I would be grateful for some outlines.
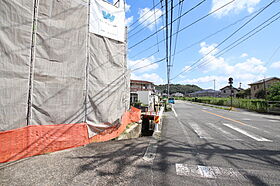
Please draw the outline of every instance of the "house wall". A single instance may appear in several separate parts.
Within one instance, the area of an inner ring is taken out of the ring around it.
[[[131,92],[144,91],[144,90],[147,91],[154,91],[154,85],[151,83],[146,83],[142,82],[144,83],[136,82],[131,82],[131,88],[130,86]]]
[[[230,97],[231,95],[231,89],[230,88],[226,88],[222,90],[221,91],[221,97]],[[232,91],[233,89],[233,97],[236,97],[236,94],[239,92],[237,90],[233,88]]]
[[[280,80],[276,79],[272,79],[272,80],[265,81],[265,84],[264,82],[262,83],[255,84],[251,85],[251,96],[252,98],[256,98],[256,95],[259,91],[264,90],[264,83],[267,90],[272,84],[273,84],[277,82],[280,82]]]

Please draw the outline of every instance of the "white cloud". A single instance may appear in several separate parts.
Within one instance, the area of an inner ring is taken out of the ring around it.
[[[202,56],[207,55],[204,59],[203,62],[205,65],[206,63],[204,72],[206,73],[212,71],[216,71],[223,72],[226,74],[230,75],[232,74],[247,73],[247,72],[255,74],[265,73],[267,69],[264,65],[265,63],[259,59],[253,57],[246,59],[246,61],[232,65],[226,62],[226,60],[222,57],[217,58],[215,55],[219,50],[216,48],[217,44],[213,44],[209,45],[204,42],[200,44],[201,48],[199,52]],[[213,52],[208,55],[207,54],[213,50]]]
[[[280,69],[280,61],[279,62],[275,62],[269,67],[273,68]]]
[[[128,26],[130,25],[133,20],[133,16],[126,18],[125,21],[125,25]]]
[[[146,73],[139,75],[137,75],[134,73],[131,74],[131,79],[136,80],[144,80],[152,82],[155,84],[164,84],[164,81],[158,74],[154,73]]]
[[[153,10],[155,9],[143,8],[145,9],[140,9],[138,13],[140,17],[139,22],[143,24],[143,25],[147,27],[151,30],[153,30],[156,24],[158,24],[160,21],[159,17],[164,13],[159,9],[157,9]]]
[[[155,59],[152,55],[152,57],[136,60],[128,60],[128,67],[133,70],[133,69],[142,68],[136,71],[139,73],[141,73],[157,69],[160,66],[157,64],[158,63],[152,64],[155,60]]]
[[[129,12],[130,10],[131,5],[128,5],[126,2],[125,5],[125,12]]]
[[[198,52],[203,56],[204,56],[213,50],[214,51],[204,58],[203,62],[203,69],[198,69],[203,71],[204,74],[211,74],[207,75],[197,78],[191,79],[186,79],[180,83],[204,84],[208,83],[207,87],[209,87],[209,83],[215,79],[216,79],[217,83],[217,87],[221,86],[222,87],[227,85],[227,81],[229,77],[233,77],[235,83],[241,82],[247,88],[247,84],[260,79],[263,78],[262,76],[267,70],[263,61],[254,57],[243,59],[244,61],[238,63],[232,64],[228,63],[226,59],[222,57],[217,58],[215,55],[220,51],[216,48],[217,44],[214,43],[210,45],[204,42],[200,44],[201,48]],[[278,66],[280,69],[280,62],[276,62],[273,66],[277,68]],[[248,54],[244,53],[243,56],[248,56]],[[182,69],[189,68],[187,66]],[[181,79],[184,79],[182,76]],[[235,85],[238,86],[238,84]]]
[[[248,55],[247,53],[243,53],[240,57],[244,58],[249,56]]]
[[[239,1],[234,1],[234,2],[226,6],[220,10],[214,13],[215,16],[219,18],[220,18],[227,15],[231,13],[238,13],[243,10],[247,10],[250,14],[251,13],[253,12],[255,7],[260,1],[261,0],[237,0]],[[212,7],[211,11],[213,11],[226,4],[230,2],[232,0],[212,0]]]

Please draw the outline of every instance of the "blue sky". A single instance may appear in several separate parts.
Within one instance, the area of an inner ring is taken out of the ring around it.
[[[172,83],[189,84],[195,84],[205,89],[210,88],[214,89],[214,78],[216,82],[216,89],[226,86],[229,77],[233,77],[235,88],[241,83],[243,88],[247,88],[249,83],[259,80],[265,77],[280,76],[280,19],[276,21],[243,43],[219,57],[214,56],[220,51],[231,43],[245,34],[272,16],[280,11],[280,2],[277,1],[266,9],[241,30],[223,44],[217,48],[217,45],[231,34],[247,21],[254,16],[256,11],[270,3],[272,0],[237,0],[214,14],[182,31],[178,33],[177,50],[171,72]],[[128,27],[128,64],[130,69],[134,69],[139,67],[148,65],[165,57],[165,42],[157,43],[164,39],[165,29],[152,37],[134,47],[131,47],[165,25],[165,17],[156,19],[164,14],[165,6],[162,10],[160,6],[153,9],[153,0],[142,0],[144,1],[126,0],[126,20]],[[139,70],[132,72],[131,79],[135,79],[152,81],[156,84],[166,84],[166,60],[162,62],[148,66]],[[203,16],[229,2],[231,0],[207,0],[198,7],[181,18],[180,28],[183,28]],[[201,1],[193,1],[185,0],[183,3],[183,13],[194,6]],[[207,36],[245,17],[247,18],[235,24],[210,38],[203,40]],[[188,68],[195,62],[205,55],[203,62],[207,63],[196,68]],[[178,5],[174,9],[174,19],[178,16]],[[173,25],[173,33],[177,31],[177,20]],[[175,36],[173,36],[172,53],[175,45]],[[190,70],[178,76],[177,75],[185,69],[190,69]],[[179,0],[174,0],[174,5],[178,4]],[[154,0],[155,5],[161,0]],[[191,45],[193,46],[183,50],[181,50]],[[147,49],[154,44],[154,47]]]

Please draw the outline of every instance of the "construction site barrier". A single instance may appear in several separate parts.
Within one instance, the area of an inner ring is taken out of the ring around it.
[[[107,141],[113,139],[117,137],[125,130],[126,126],[130,123],[139,121],[141,116],[141,112],[139,109],[132,107],[130,111],[125,112],[122,117],[120,124],[114,126],[106,129],[106,130],[90,138],[88,136],[87,123],[69,124],[47,125],[34,125],[7,131],[0,132],[0,163],[13,161],[28,157],[57,151],[80,146],[88,144],[94,142],[102,142]]]

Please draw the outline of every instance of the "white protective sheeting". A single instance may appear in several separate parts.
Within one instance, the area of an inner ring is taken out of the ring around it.
[[[84,122],[85,115],[84,111],[85,89],[85,83],[87,52],[86,48],[87,44],[87,32],[88,28],[87,13],[87,5],[81,1],[63,0],[59,1],[39,0],[38,17],[35,58],[34,65],[34,77],[33,84],[31,125],[40,125]]]
[[[26,126],[27,108],[28,99],[29,81],[30,57],[32,29],[33,7],[33,0],[0,0],[0,19],[1,17],[0,26],[0,131],[3,131],[18,128]]]
[[[4,131],[29,125],[45,125],[87,122],[90,124],[89,131],[90,137],[114,125],[118,125],[122,116],[129,106],[129,74],[126,63],[126,42],[89,32],[90,28],[99,24],[88,25],[93,22],[89,5],[100,0],[56,0],[37,0],[37,6],[34,6],[33,1],[25,1],[15,0],[11,1],[4,0],[0,2],[0,16],[4,18],[0,23],[1,28],[0,47],[1,56],[0,71],[0,130]],[[124,14],[124,6],[120,5],[118,9]],[[32,41],[32,27],[35,33]],[[106,3],[110,10],[113,5]],[[30,48],[33,40],[34,50]],[[125,30],[124,23],[121,28]],[[125,38],[124,32],[121,40]]]
[[[89,103],[87,113],[87,123],[93,125],[98,124],[100,130],[106,127],[120,118],[127,108],[128,108],[129,98],[126,94],[129,94],[128,80],[129,80],[127,73],[125,55],[126,47],[125,43],[124,43],[99,36],[94,34],[90,34],[89,52],[90,54],[89,66],[88,87],[88,97]],[[99,131],[99,130],[95,131],[93,130],[92,136]],[[95,127],[90,127],[93,129]],[[109,122],[109,124],[105,123]]]

